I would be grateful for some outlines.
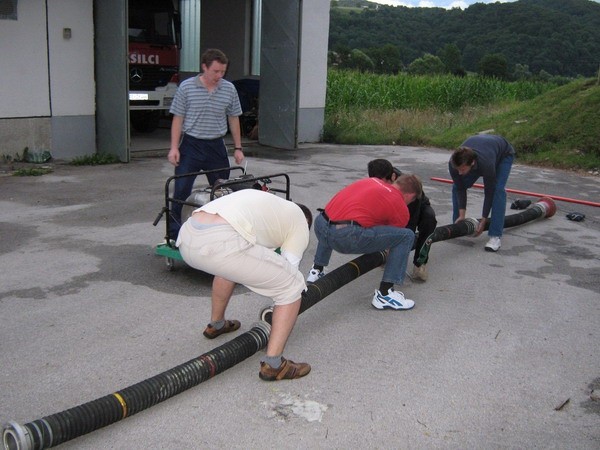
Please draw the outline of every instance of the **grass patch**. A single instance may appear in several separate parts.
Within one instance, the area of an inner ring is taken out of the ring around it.
[[[105,153],[96,153],[96,154],[79,157],[75,158],[68,163],[71,165],[77,166],[92,165],[90,166],[100,165],[113,164],[120,163],[120,159],[116,155]]]
[[[360,145],[430,145],[444,147],[445,136],[462,127],[474,125],[479,118],[490,114],[499,109],[490,107],[468,107],[452,112],[448,111],[444,112],[431,108],[420,110],[366,110],[358,109],[341,111],[328,115],[324,125],[323,138],[325,142]]]
[[[17,169],[13,172],[13,176],[41,176],[53,172],[52,168],[46,167],[34,167],[32,168],[23,168]]]

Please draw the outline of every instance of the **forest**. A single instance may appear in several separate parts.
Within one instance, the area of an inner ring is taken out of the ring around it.
[[[329,65],[382,73],[397,73],[403,71],[416,74],[451,73],[458,75],[474,72],[506,79],[528,79],[534,77],[584,77],[597,76],[600,68],[600,4],[589,0],[520,0],[508,3],[474,4],[465,9],[417,8],[383,5],[361,0],[335,0],[331,2],[329,41]]]

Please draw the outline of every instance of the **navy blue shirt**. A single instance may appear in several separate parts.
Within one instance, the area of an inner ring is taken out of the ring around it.
[[[482,218],[487,218],[491,209],[496,183],[496,169],[502,159],[510,155],[514,155],[515,151],[509,142],[501,136],[495,135],[482,134],[470,137],[461,144],[461,147],[467,147],[472,149],[476,154],[476,158],[475,163],[471,169],[465,176],[483,177],[484,187],[484,200],[482,214]],[[457,170],[449,162],[449,172],[457,189],[458,203],[458,209],[466,209],[467,199],[466,189],[464,185],[464,176],[459,175]]]

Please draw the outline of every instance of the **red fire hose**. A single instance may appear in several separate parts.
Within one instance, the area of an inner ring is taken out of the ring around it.
[[[564,197],[557,196],[526,191],[506,188],[506,192],[537,197],[546,197],[550,198],[554,200],[573,203],[581,204],[589,206],[600,207],[600,203],[596,202],[575,199]],[[453,184],[453,181],[448,179],[433,177],[431,177],[430,180]],[[473,187],[480,188],[484,188],[484,185],[480,184],[473,184]]]

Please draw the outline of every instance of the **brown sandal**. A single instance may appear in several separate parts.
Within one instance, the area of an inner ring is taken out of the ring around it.
[[[209,339],[214,339],[222,334],[232,332],[238,330],[240,327],[240,322],[236,320],[226,320],[224,326],[219,329],[214,328],[210,323],[203,332],[204,336]]]

